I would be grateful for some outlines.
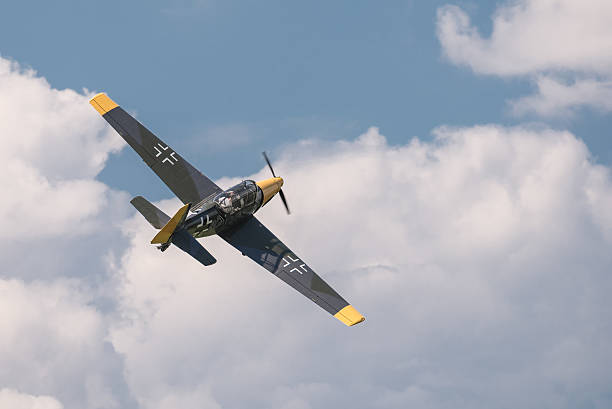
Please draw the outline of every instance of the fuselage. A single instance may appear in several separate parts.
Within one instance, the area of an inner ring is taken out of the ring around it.
[[[216,234],[224,229],[242,222],[252,215],[270,200],[281,188],[283,184],[283,179],[279,177],[274,177],[257,182],[250,180],[246,180],[216,195],[197,207],[185,221],[184,228],[195,237],[202,237]]]

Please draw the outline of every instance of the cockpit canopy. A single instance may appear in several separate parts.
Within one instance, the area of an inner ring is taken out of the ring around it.
[[[220,193],[214,198],[214,202],[223,213],[228,214],[234,214],[240,212],[246,214],[253,213],[261,204],[263,196],[262,192],[252,180],[246,180]]]

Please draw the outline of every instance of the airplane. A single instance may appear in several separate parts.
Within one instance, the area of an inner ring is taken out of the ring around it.
[[[265,152],[264,157],[274,177],[259,181],[245,180],[225,191],[195,168],[180,155],[130,115],[104,93],[99,93],[89,101],[92,106],[140,156],[144,161],[184,204],[171,218],[142,196],[133,197],[131,203],[158,232],[151,241],[163,252],[172,244],[190,255],[205,266],[213,265],[217,260],[195,239],[216,234],[236,249],[279,278],[346,325],[352,326],[366,319],[256,218],[253,214],[278,194],[288,214],[289,208],[282,187],[284,182],[281,177],[277,177]]]

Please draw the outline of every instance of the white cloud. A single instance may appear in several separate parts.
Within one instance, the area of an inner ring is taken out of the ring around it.
[[[503,76],[539,76],[538,85],[540,94],[513,102],[515,113],[533,112],[547,116],[554,114],[561,115],[568,109],[578,106],[593,106],[602,111],[611,111],[612,107],[607,101],[602,104],[602,97],[610,94],[609,82],[612,78],[612,27],[609,23],[612,19],[612,3],[605,0],[576,1],[572,0],[521,0],[506,2],[498,7],[493,17],[493,26],[491,36],[484,38],[471,22],[469,17],[460,7],[448,5],[438,9],[437,32],[445,56],[454,64],[468,66],[476,73]],[[560,84],[561,79],[569,76],[577,83],[569,87]],[[564,93],[559,87],[565,87]]]
[[[571,84],[546,76],[542,76],[536,79],[538,94],[524,97],[511,102],[512,112],[517,115],[523,115],[534,113],[544,117],[565,116],[572,116],[578,107],[589,107],[594,110],[602,112],[612,112],[612,81],[599,81],[591,79],[578,80]]]
[[[360,327],[347,328],[220,240],[212,238],[202,241],[220,261],[206,270],[174,248],[162,254],[146,244],[154,232],[139,216],[126,227],[132,242],[116,272],[124,279],[119,299],[124,320],[113,324],[112,343],[125,356],[129,387],[144,408],[161,408],[161,402],[181,402],[182,408],[198,407],[197,395],[210,407],[370,407],[403,408],[410,404],[422,407],[495,407],[503,403],[513,407],[591,405],[605,408],[612,354],[605,340],[612,334],[605,325],[609,305],[612,228],[612,183],[609,169],[591,163],[585,145],[568,132],[483,126],[468,128],[438,128],[432,144],[414,140],[406,146],[391,147],[374,127],[353,142],[303,141],[275,161],[275,170],[286,179],[284,189],[294,212],[287,218],[277,200],[262,210],[260,218],[368,318]],[[265,176],[265,168],[255,178]]]
[[[104,123],[88,103],[88,95],[83,95],[69,89],[61,90],[53,89],[46,80],[30,69],[24,69],[15,62],[0,57],[0,110],[3,114],[0,123],[0,133],[3,137],[4,166],[0,178],[4,191],[13,193],[4,196],[0,204],[0,218],[4,221],[0,239],[7,240],[23,237],[31,237],[34,231],[38,237],[60,234],[78,234],[95,226],[95,218],[112,199],[108,187],[93,179],[102,168],[110,152],[118,151],[124,144]]]
[[[275,170],[286,179],[284,188],[294,214],[287,218],[278,199],[263,209],[259,217],[368,318],[357,327],[346,327],[216,237],[201,241],[220,261],[207,269],[173,247],[162,254],[147,244],[155,232],[139,214],[127,219],[127,197],[94,180],[108,153],[120,147],[81,94],[68,92],[75,99],[66,105],[61,123],[50,120],[42,108],[35,111],[55,138],[67,140],[48,147],[49,158],[36,152],[46,133],[23,130],[23,145],[11,141],[15,179],[4,180],[20,200],[0,206],[10,229],[38,227],[22,217],[20,207],[36,220],[32,199],[59,207],[52,227],[40,226],[41,238],[20,232],[2,237],[0,288],[0,386],[0,398],[29,402],[43,398],[44,404],[68,409],[105,407],[180,408],[259,407],[281,408],[348,407],[536,407],[610,407],[608,379],[612,377],[609,321],[612,255],[612,182],[609,168],[592,164],[586,146],[569,132],[488,126],[435,129],[435,140],[391,147],[375,127],[351,142],[301,141],[274,160]],[[53,101],[58,92],[37,76],[12,66],[0,82],[8,90],[14,80],[31,90],[18,104],[29,107],[28,99]],[[70,140],[80,146],[67,171],[60,152],[70,148]],[[175,198],[160,204],[170,213],[180,205]],[[72,116],[79,125],[60,136]],[[33,122],[21,109],[11,114]],[[18,136],[22,129],[0,124]],[[81,105],[91,110],[94,120],[86,117]],[[269,177],[264,168],[254,178]],[[80,201],[87,209],[71,205]]]
[[[89,304],[92,298],[84,296],[86,288],[81,288],[69,282],[56,282],[52,284],[35,283],[29,284],[14,279],[0,281],[0,369],[0,384],[19,390],[25,390],[61,397],[62,402],[71,408],[81,407],[90,408],[120,408],[120,399],[117,395],[121,390],[121,361],[114,352],[111,345],[105,341],[106,326],[104,316]]]
[[[9,409],[64,409],[61,403],[52,397],[48,396],[34,396],[23,394],[11,389],[4,388],[0,390],[0,407]]]
[[[122,361],[106,338],[108,317],[97,308],[105,308],[107,314],[112,313],[113,280],[108,274],[108,262],[124,243],[116,224],[127,215],[127,195],[110,189],[94,179],[103,166],[108,155],[124,146],[120,139],[112,133],[88,103],[88,95],[69,90],[56,90],[32,70],[24,69],[14,62],[0,57],[0,132],[3,136],[4,165],[0,177],[4,194],[0,203],[0,215],[2,222],[0,264],[0,387],[7,387],[0,395],[1,407],[26,407],[105,408],[124,407],[131,402],[123,380]],[[55,397],[37,397],[19,394],[13,390]]]
[[[102,168],[109,153],[117,151],[125,144],[99,117],[87,102],[92,93],[84,95],[70,89],[59,90],[52,88],[48,82],[31,69],[25,69],[16,62],[0,57],[0,108],[3,114],[0,130],[3,135],[3,148],[7,158],[14,159],[33,167],[52,180],[67,178],[73,179],[94,177]]]
[[[468,66],[478,73],[502,75],[523,75],[538,71],[567,70],[608,75],[612,69],[612,28],[609,23],[612,18],[612,3],[605,0],[576,1],[572,0],[520,0],[507,2],[498,7],[493,17],[493,29],[489,38],[483,38],[476,27],[472,26],[468,15],[458,6],[444,6],[438,10],[438,36],[446,56],[454,63]]]

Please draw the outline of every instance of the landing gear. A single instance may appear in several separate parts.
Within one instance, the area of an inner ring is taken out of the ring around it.
[[[168,242],[166,243],[164,243],[156,247],[161,251],[164,252],[170,245],[172,243]]]

